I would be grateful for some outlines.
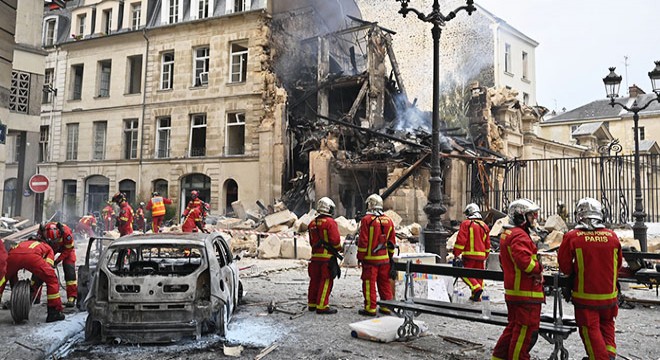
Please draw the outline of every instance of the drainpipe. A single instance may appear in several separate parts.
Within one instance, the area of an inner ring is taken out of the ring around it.
[[[147,35],[147,31],[146,26],[143,30],[142,34],[146,42],[146,46],[145,57],[143,63],[143,71],[144,71],[142,91],[142,118],[140,136],[140,145],[139,158],[138,175],[136,200],[137,202],[142,187],[141,183],[142,177],[143,153],[144,145],[143,147],[144,139],[145,118],[146,110],[146,88],[149,50],[149,39]]]

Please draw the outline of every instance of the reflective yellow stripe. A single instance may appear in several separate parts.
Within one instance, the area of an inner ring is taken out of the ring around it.
[[[618,249],[614,249],[613,256],[613,283],[612,281],[613,288],[613,292],[617,292],[617,286],[616,288],[618,273]]]
[[[377,256],[372,255],[370,256],[368,255],[363,258],[366,260],[389,260],[389,258],[388,254],[386,254]]]
[[[45,258],[45,260],[48,264],[53,265],[54,265],[54,260],[49,258]]]
[[[494,356],[493,357],[492,355],[491,360],[504,360],[504,359]]]
[[[535,268],[536,264],[536,262],[534,256],[532,256],[532,257],[529,264],[528,265],[525,269],[524,271],[527,273],[529,273]]]
[[[36,247],[40,244],[40,243],[36,241],[34,242],[28,246],[30,247],[28,248],[32,249]]]
[[[463,255],[472,255],[485,256],[486,254],[485,252],[473,251],[466,251],[468,252],[463,252]]]
[[[73,285],[77,285],[77,281],[76,280],[72,280],[70,281],[66,281],[66,285],[68,286]]]
[[[577,248],[575,249],[576,253],[576,258],[578,270],[578,287],[577,291],[573,294],[577,293],[580,294],[580,293],[584,293],[584,260],[582,250],[581,248]]]
[[[520,357],[520,353],[522,349],[526,335],[527,329],[528,327],[524,324],[521,328],[514,350],[514,351],[512,359],[514,360],[518,360]]]
[[[371,281],[369,280],[364,280],[365,285],[365,294],[364,292],[365,300],[365,307],[367,311],[371,311],[372,307],[370,302],[371,300],[371,294],[370,296],[371,290]]]
[[[480,288],[480,284],[478,282],[474,284],[473,285],[469,279],[470,278],[463,277],[462,279],[470,288],[473,291],[478,288]]]
[[[367,248],[358,248],[358,252],[366,252],[367,250]]]
[[[615,347],[610,345],[606,345],[606,347],[607,351],[613,354],[616,354],[617,352],[617,351]]]
[[[68,249],[70,249],[74,248],[74,245],[72,244],[68,245],[63,246]]]
[[[469,229],[469,233],[470,249],[473,250],[474,250],[474,230],[471,225]]]
[[[328,306],[323,303],[325,303],[325,299],[329,290],[329,285],[330,279],[326,279],[324,282],[323,289],[321,296],[322,297],[318,300],[319,302],[317,308],[319,310],[323,310],[327,308]]]
[[[464,245],[460,245],[456,244],[455,243],[454,248],[462,250],[464,249]]]
[[[326,253],[320,253],[314,254],[313,253],[312,258],[318,258],[329,259],[333,256],[332,255],[325,252]]]
[[[512,291],[516,291],[520,289],[520,285],[521,275],[520,269],[517,266],[512,255],[512,252],[511,247],[507,247],[507,250],[514,267],[515,274],[514,283],[514,290]]]
[[[3,286],[5,283],[6,282],[6,278],[3,276],[0,280],[0,286]]]
[[[572,293],[572,297],[577,299],[594,300],[606,300],[615,299],[617,296],[618,292],[615,290],[614,292],[606,294],[595,294],[580,292],[574,292]]]
[[[544,297],[544,293],[542,292],[528,291],[517,290],[505,289],[505,294],[508,295],[517,296],[521,296],[535,298],[542,298]]]
[[[585,347],[589,358],[590,360],[595,359],[596,359],[591,343],[591,341],[589,337],[588,328],[587,326],[582,326],[581,330]]]
[[[48,294],[47,296],[47,300],[52,300],[60,298],[60,294],[58,293],[56,294]]]

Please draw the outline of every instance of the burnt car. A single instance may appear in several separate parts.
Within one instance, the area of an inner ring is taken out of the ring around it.
[[[113,241],[103,249],[95,267],[86,258],[85,269],[78,269],[82,282],[87,278],[88,288],[81,289],[88,292],[82,306],[89,311],[85,327],[85,339],[91,342],[105,342],[154,343],[173,342],[185,338],[200,338],[202,334],[214,332],[221,336],[226,334],[227,326],[242,297],[243,291],[238,272],[237,259],[232,256],[230,249],[230,238],[226,233],[167,233],[131,235]],[[89,259],[97,248],[91,240],[87,253]]]

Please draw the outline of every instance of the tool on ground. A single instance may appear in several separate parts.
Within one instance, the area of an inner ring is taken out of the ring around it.
[[[291,311],[289,310],[281,309],[277,307],[274,301],[271,301],[267,307],[267,310],[269,314],[271,314],[276,311],[284,313],[290,315],[298,315],[298,312]]]

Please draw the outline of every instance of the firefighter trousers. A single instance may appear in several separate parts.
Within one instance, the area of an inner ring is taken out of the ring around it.
[[[333,279],[330,274],[329,263],[328,261],[310,261],[308,268],[308,273],[310,280],[308,290],[308,307],[311,308],[322,311],[329,307],[329,299],[333,286]]]
[[[475,293],[479,290],[483,291],[483,279],[480,279],[463,277],[462,279],[470,288],[473,300],[477,300],[479,299],[474,299]],[[485,269],[485,260],[477,260],[463,257],[463,264],[464,268],[479,269]]]
[[[153,216],[152,219],[152,229],[153,233],[158,233],[163,222],[165,215],[160,215],[162,216]]]
[[[377,299],[379,294],[381,300],[389,300],[393,299],[392,285],[389,276],[390,266],[389,262],[380,264],[370,264],[363,262],[362,265],[362,272],[361,276],[362,282],[362,287],[364,299],[364,309],[370,313],[376,313],[377,309]]]
[[[609,360],[616,357],[615,328],[615,319],[618,314],[618,307],[616,304],[610,308],[600,309],[583,308],[575,307],[575,318],[585,350],[590,360]]]
[[[535,343],[538,336],[538,331],[540,323],[541,304],[529,303],[521,303],[507,302],[508,318],[508,324],[497,342],[493,351],[492,360],[530,360],[530,352]]]
[[[59,291],[59,283],[55,271],[51,265],[47,263],[45,259],[36,254],[13,254],[8,258],[7,269],[7,273],[6,277],[13,286],[18,280],[18,271],[24,269],[32,273],[33,276],[46,283],[47,289],[47,299],[48,307],[52,307],[59,311],[63,309]],[[4,290],[6,283],[0,286],[0,298]],[[38,289],[38,286],[33,286],[34,290]]]

